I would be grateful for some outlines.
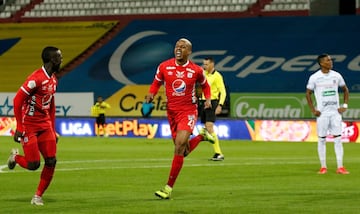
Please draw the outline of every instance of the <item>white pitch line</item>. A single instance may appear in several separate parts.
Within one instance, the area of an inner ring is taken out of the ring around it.
[[[7,172],[2,170],[8,168],[8,166],[6,165],[0,165],[0,173],[2,173]]]
[[[156,165],[150,164],[152,165],[132,166],[116,166],[82,167],[77,167],[61,168],[61,166],[69,164],[90,163],[99,163],[130,162],[134,163],[135,162],[150,162],[146,159],[131,159],[127,161],[121,160],[89,160],[67,161],[59,161],[56,171],[76,171],[95,170],[99,170],[122,169],[136,169],[159,168],[167,168],[171,167],[169,163],[161,165]],[[273,161],[260,162],[257,161],[253,162],[246,161],[236,162],[228,162],[230,161],[222,162],[212,162],[205,164],[189,164],[185,163],[184,166],[189,167],[215,167],[219,166],[223,167],[230,166],[239,166],[244,165],[242,166],[257,165],[285,165],[311,164],[318,163],[315,161],[298,161],[297,162],[295,158],[294,161],[290,161],[284,162],[284,159],[277,159],[278,161],[274,161],[275,159],[270,159]],[[17,171],[3,170],[9,167],[6,165],[0,165],[0,173],[19,173],[30,172],[26,170]],[[171,161],[171,159],[149,159],[152,161]]]

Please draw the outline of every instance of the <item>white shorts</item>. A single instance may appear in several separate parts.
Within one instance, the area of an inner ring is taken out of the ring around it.
[[[337,113],[336,113],[332,115],[319,115],[321,116],[317,118],[317,133],[319,137],[326,137],[327,135],[331,135],[336,136],[341,135],[342,131],[342,118],[341,114]]]

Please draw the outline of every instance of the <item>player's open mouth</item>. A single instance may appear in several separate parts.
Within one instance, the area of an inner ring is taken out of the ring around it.
[[[176,51],[176,55],[177,57],[181,57],[181,53],[182,55],[181,51]]]

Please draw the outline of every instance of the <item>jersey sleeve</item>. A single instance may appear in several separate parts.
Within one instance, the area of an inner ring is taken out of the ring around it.
[[[55,125],[55,118],[56,118],[55,114],[56,110],[55,101],[55,97],[52,97],[51,103],[50,105],[49,114],[51,119],[53,131],[56,132]]]
[[[33,93],[33,91],[35,91],[39,84],[37,79],[35,75],[32,75],[28,77],[21,87],[21,90],[25,92],[28,96],[29,95]]]
[[[23,132],[23,123],[22,125],[23,119],[23,114],[22,107],[28,95],[21,89],[19,89],[15,96],[13,100],[13,105],[15,118],[17,123],[17,128],[16,126],[17,131],[22,132]]]
[[[220,94],[219,100],[219,104],[223,105],[225,101],[226,95],[227,97],[225,85],[223,79],[222,75],[218,72],[218,74],[216,80],[216,84]]]
[[[205,74],[202,69],[203,68],[199,67],[198,74],[198,82],[200,83],[204,97],[206,98],[204,99],[211,99],[211,93],[210,86],[207,81]]]
[[[306,86],[306,88],[310,90],[314,90],[315,86],[314,81],[314,77],[312,76],[311,75]]]
[[[345,80],[344,79],[340,73],[339,76],[339,86],[341,87],[346,86]]]
[[[149,92],[150,93],[155,95],[155,93],[156,95],[163,82],[164,77],[163,75],[162,68],[161,70],[162,66],[163,65],[159,65],[153,81],[150,87]]]

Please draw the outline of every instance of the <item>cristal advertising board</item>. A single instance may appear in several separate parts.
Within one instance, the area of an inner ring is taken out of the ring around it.
[[[140,117],[142,116],[140,110],[150,87],[150,85],[127,85],[116,92],[111,96],[106,99],[106,102],[110,104],[111,108],[107,109],[105,113],[109,116],[112,116],[129,117],[129,116]],[[164,90],[164,87],[161,87],[156,95],[153,100],[154,105],[154,109],[151,116],[162,116],[162,117],[166,116],[166,98]]]

